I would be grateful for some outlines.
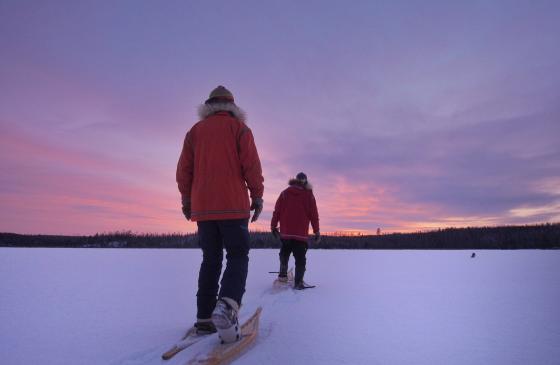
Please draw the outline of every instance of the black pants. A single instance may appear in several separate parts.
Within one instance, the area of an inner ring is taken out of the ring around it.
[[[304,274],[306,269],[306,254],[308,247],[307,242],[300,241],[291,239],[282,239],[282,246],[279,254],[280,262],[280,276],[285,276],[287,271],[289,258],[291,253],[293,253],[295,260],[295,276],[294,280],[296,284],[303,281]]]
[[[210,318],[216,304],[217,298],[227,297],[233,299],[240,305],[245,289],[248,267],[249,240],[248,219],[207,221],[197,222],[199,239],[199,244],[203,252],[203,260],[200,267],[198,282],[197,303],[197,318],[204,319]],[[226,267],[219,287],[218,284],[221,273],[224,246],[226,250]]]

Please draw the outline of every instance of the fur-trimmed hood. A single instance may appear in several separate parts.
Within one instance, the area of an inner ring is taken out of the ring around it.
[[[209,116],[222,111],[228,112],[232,114],[235,118],[244,123],[246,123],[246,113],[240,108],[236,104],[228,102],[222,102],[218,103],[201,104],[198,108],[198,115],[200,119],[205,119]]]
[[[309,181],[304,185],[297,179],[290,179],[288,183],[290,187],[291,186],[299,186],[304,188],[307,190],[313,190],[313,186],[312,185]]]

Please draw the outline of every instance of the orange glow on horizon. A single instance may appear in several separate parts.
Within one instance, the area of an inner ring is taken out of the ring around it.
[[[0,192],[2,230],[21,233],[66,234],[90,234],[114,231],[131,231],[139,233],[191,233],[196,231],[196,223],[186,221],[182,215],[179,196],[174,179],[174,170],[162,170],[146,164],[109,158],[54,144],[15,129],[8,131],[3,129],[0,135],[2,159],[24,176],[17,184],[22,193]],[[347,177],[330,174],[328,181],[314,181],[314,190],[319,210],[321,230],[324,234],[363,235],[375,235],[379,227],[382,234],[414,232],[456,227],[504,225],[516,218],[526,219],[532,223],[538,223],[540,214],[552,214],[560,208],[558,201],[540,206],[523,206],[510,210],[506,216],[463,216],[449,214],[444,207],[432,204],[402,201],[396,188],[373,183],[360,183],[348,181]],[[251,231],[269,232],[270,220],[276,199],[290,177],[289,166],[268,157],[272,152],[264,148],[260,151],[264,160],[279,166],[271,176],[265,174],[265,207],[260,219],[249,226]],[[558,192],[558,179],[539,184],[539,189]]]

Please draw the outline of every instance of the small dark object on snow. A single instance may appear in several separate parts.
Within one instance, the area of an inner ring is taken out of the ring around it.
[[[471,258],[475,258],[476,254],[473,252],[471,256]]]

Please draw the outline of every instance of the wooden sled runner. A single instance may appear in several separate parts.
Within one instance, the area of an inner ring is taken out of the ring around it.
[[[163,360],[169,360],[177,354],[182,351],[194,344],[209,336],[210,335],[196,335],[196,328],[193,327],[186,333],[182,340],[173,345],[173,347],[161,355]]]
[[[186,365],[223,365],[228,364],[234,360],[244,352],[255,342],[258,332],[260,316],[262,309],[260,306],[255,312],[241,327],[241,339],[235,342],[227,344],[220,344],[218,341],[215,346],[208,352],[196,354]]]

